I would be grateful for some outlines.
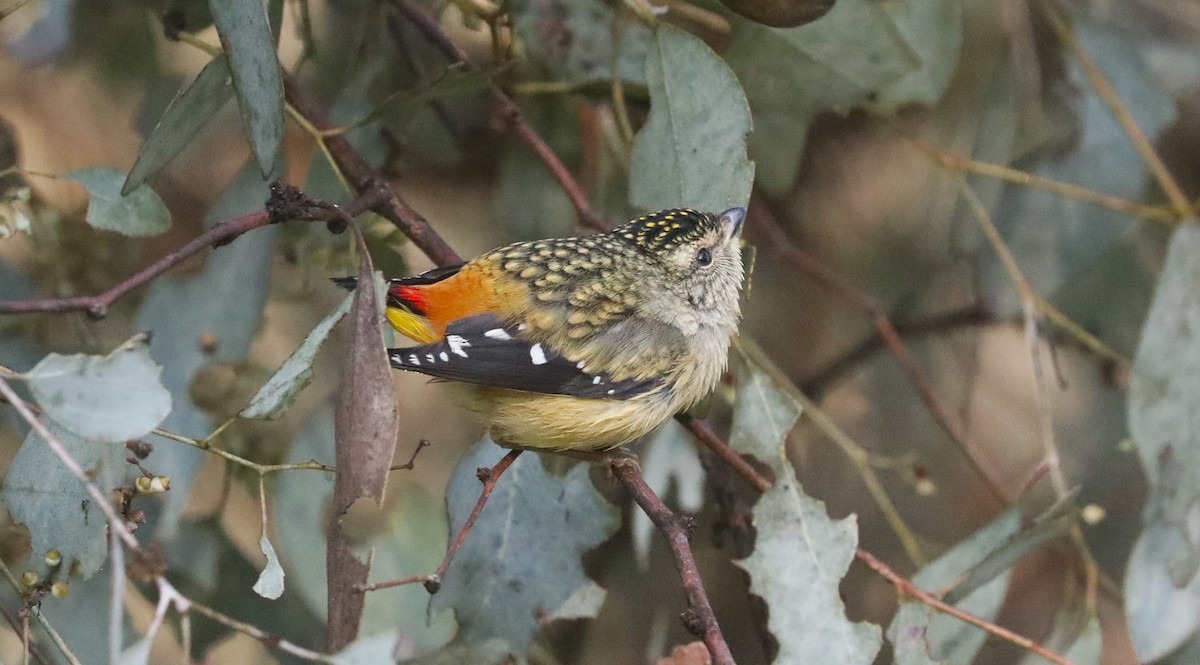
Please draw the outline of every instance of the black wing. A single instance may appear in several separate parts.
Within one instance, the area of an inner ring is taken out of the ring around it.
[[[388,349],[392,367],[421,373],[442,379],[536,393],[566,395],[585,398],[627,399],[654,389],[661,383],[658,379],[642,380],[629,379],[614,381],[608,375],[587,373],[581,367],[540,344],[524,339],[518,325],[505,325],[494,314],[478,314],[455,321],[448,326],[445,337],[437,343],[417,347]]]
[[[409,285],[425,285],[435,283],[454,275],[461,270],[465,263],[457,263],[452,265],[435,268],[414,276],[390,280],[390,284]],[[351,276],[335,277],[329,278],[335,285],[349,291],[353,291],[357,286],[357,277]]]

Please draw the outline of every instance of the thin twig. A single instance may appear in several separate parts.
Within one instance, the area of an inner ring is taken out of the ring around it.
[[[33,413],[29,407],[4,379],[0,378],[0,392],[30,426],[39,435],[74,476],[83,483],[88,494],[105,515],[109,525],[110,534],[116,535],[131,551],[141,552],[140,545],[116,510],[69,452]],[[267,645],[308,660],[333,663],[333,657],[300,647],[278,636],[266,633],[255,626],[238,621],[215,610],[194,602],[179,592],[160,574],[155,577],[161,593],[169,594],[180,613],[193,609],[226,626],[255,638]],[[39,613],[35,613],[46,628],[47,632],[72,663],[78,663],[58,634],[51,629]]]
[[[380,200],[370,209],[390,221],[408,236],[410,240],[438,265],[443,266],[461,263],[462,259],[433,229],[426,219],[410,207],[386,184],[380,176],[350,144],[344,136],[326,134],[335,127],[324,109],[301,88],[293,76],[284,72],[283,79],[286,102],[294,109],[296,115],[304,119],[312,131],[313,136],[332,161],[336,169],[361,196],[374,191]]]
[[[433,574],[413,576],[359,587],[359,591],[366,592],[420,582],[424,584],[429,593],[436,593],[440,588],[441,582],[449,568],[454,557],[465,542],[494,490],[501,476],[512,464],[522,452],[519,448],[510,451],[490,469],[480,469],[479,476],[483,484],[481,493],[472,511],[449,547],[441,562]]]
[[[1039,314],[1048,316],[1049,311],[1059,311],[1038,296],[1021,270],[1010,248],[1004,240],[988,212],[961,174],[956,180],[959,189],[1004,266],[1020,297],[1024,316],[1026,336],[1029,344],[1039,429],[1045,452],[1044,461],[1057,497],[1062,498],[1067,495],[1067,482],[1061,468],[1060,457],[1054,437],[1053,422],[1048,401],[1048,392],[1045,388],[1038,345],[1039,337]],[[1086,596],[1089,610],[1094,609],[1100,575],[1099,567],[1087,544],[1081,529],[1077,523],[1071,529],[1072,542],[1078,552],[1083,565],[1086,583]],[[1098,339],[1095,344],[1103,346]]]
[[[108,643],[110,663],[119,663],[124,635],[124,600],[126,581],[126,574],[124,550],[119,540],[111,538],[109,543],[110,555],[110,563],[112,583],[112,595],[110,599],[110,608]]]
[[[22,636],[22,640],[28,645],[25,648],[31,657],[35,659],[42,665],[50,665],[50,663],[41,652],[41,648],[36,642],[28,641],[27,618],[19,622],[6,607],[0,605],[0,614],[10,626],[14,634]]]
[[[902,338],[908,340],[925,336],[946,334],[961,328],[983,326],[995,322],[985,308],[979,304],[974,304],[964,308],[941,313],[922,320],[896,324],[897,333]],[[851,368],[856,366],[885,346],[880,336],[876,334],[862,340],[857,346],[845,352],[822,368],[796,383],[800,390],[816,399],[825,391],[827,387]]]
[[[1042,646],[1038,643],[1028,638],[948,604],[916,586],[868,552],[862,549],[856,549],[856,557],[879,575],[893,584],[901,596],[909,596],[938,611],[954,617],[964,622],[975,626],[994,636],[1012,643],[1058,665],[1078,665],[1072,661]]]
[[[618,458],[609,465],[616,478],[626,486],[634,499],[667,540],[676,563],[688,603],[688,611],[684,617],[685,625],[690,632],[703,639],[715,664],[720,665],[734,665],[733,657],[718,624],[707,595],[690,547],[690,533],[694,525],[693,520],[676,515],[669,509],[647,484],[635,462],[627,458]]]
[[[750,483],[755,489],[761,493],[768,491],[773,487],[773,482],[760,473],[740,456],[731,446],[715,433],[712,427],[707,421],[695,418],[687,413],[682,413],[676,416],[676,420],[686,428],[707,448],[723,460],[737,473]]]
[[[872,463],[871,454],[856,442],[810,399],[798,390],[785,374],[776,367],[759,347],[749,339],[739,339],[738,347],[748,360],[771,377],[778,388],[799,405],[803,417],[807,418],[843,451],[862,479],[881,514],[901,544],[906,554],[917,567],[927,562],[919,541],[884,488]]]
[[[275,634],[269,633],[251,624],[237,620],[207,606],[188,600],[188,611],[193,610],[224,626],[253,638],[270,648],[274,648],[297,657],[311,661],[335,664],[340,661],[330,655],[321,653],[300,646]]]
[[[86,311],[89,315],[99,318],[104,316],[113,302],[134,290],[148,283],[172,267],[210,247],[226,244],[242,234],[279,220],[264,210],[233,218],[219,223],[201,234],[177,250],[166,255],[102,293],[97,295],[60,298],[41,298],[25,300],[0,301],[0,314],[18,314],[42,312]],[[377,193],[365,193],[342,207],[339,216],[354,216],[364,211],[376,201]],[[306,218],[312,221],[330,222],[333,215],[327,210],[309,209],[311,216]]]
[[[499,116],[504,119],[512,130],[544,164],[558,182],[572,204],[582,225],[599,230],[608,230],[612,226],[593,209],[583,188],[536,130],[528,124],[514,100],[498,86],[493,83],[488,85],[490,94],[497,107]],[[468,71],[479,71],[462,49],[451,40],[438,21],[413,0],[392,0],[392,5],[409,19],[450,62],[459,63]]]
[[[155,428],[152,433],[163,438],[190,446],[215,455],[235,464],[245,467],[260,474],[294,470],[315,470],[325,472],[336,472],[335,466],[314,461],[286,464],[260,464],[213,446],[211,442],[219,434],[219,430],[203,439],[195,439],[173,432],[159,428]]]
[[[770,203],[764,197],[756,196],[753,217],[754,227],[764,232],[769,239],[768,246],[794,268],[843,301],[859,310],[870,319],[877,335],[895,359],[938,426],[945,433],[976,476],[992,496],[1003,505],[1010,503],[1008,497],[977,459],[948,412],[937,398],[929,381],[911,354],[906,344],[889,317],[883,304],[874,297],[848,282],[822,261],[793,243],[774,216]]]
[[[1110,82],[1091,56],[1084,48],[1059,14],[1057,8],[1043,0],[1036,5],[1058,38],[1072,53],[1083,69],[1096,93],[1110,110],[1134,145],[1141,158],[1167,197],[1173,211],[1179,220],[1194,217],[1195,211],[1187,197]]]
[[[89,477],[87,473],[45,426],[32,412],[24,401],[4,379],[0,379],[0,392],[21,416],[52,450],[72,475],[84,485],[87,492],[93,501],[105,515],[113,532],[131,549],[136,551],[140,549],[137,541],[123,519],[116,511],[112,503]]]
[[[1052,179],[1003,165],[980,161],[946,151],[937,146],[908,135],[909,140],[920,149],[936,159],[945,168],[973,173],[1057,194],[1061,196],[1096,205],[1135,217],[1173,227],[1180,220],[1177,213],[1162,206],[1146,205],[1077,185]]]

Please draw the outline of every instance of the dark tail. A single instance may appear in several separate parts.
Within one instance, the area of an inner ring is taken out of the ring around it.
[[[357,278],[352,276],[348,276],[344,277],[334,277],[329,279],[337,286],[348,291],[353,291],[357,286]]]

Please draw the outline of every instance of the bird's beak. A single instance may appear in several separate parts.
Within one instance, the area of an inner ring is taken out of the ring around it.
[[[727,239],[737,239],[741,233],[746,212],[745,208],[738,207],[729,209],[720,214],[718,222]]]

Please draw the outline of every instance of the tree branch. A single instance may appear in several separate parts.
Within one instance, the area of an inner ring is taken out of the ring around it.
[[[104,317],[113,302],[134,290],[145,285],[174,266],[210,247],[218,247],[231,242],[243,233],[285,220],[279,213],[287,212],[303,215],[285,218],[323,222],[334,225],[369,209],[380,199],[380,192],[367,191],[340,208],[316,202],[302,196],[293,188],[282,187],[274,190],[266,209],[220,222],[177,250],[166,255],[101,294],[64,298],[44,298],[25,300],[0,301],[0,314],[18,314],[46,312],[84,311],[96,318]],[[301,199],[290,198],[280,202],[282,207],[271,207],[279,196],[297,196]]]
[[[610,230],[613,226],[593,209],[584,189],[542,137],[524,118],[517,103],[495,83],[489,83],[489,92],[497,108],[499,114],[513,131],[545,165],[559,184],[575,209],[581,225],[601,231]],[[436,49],[453,63],[459,63],[469,71],[479,71],[462,49],[451,40],[438,21],[413,0],[392,0],[392,5],[418,28]]]
[[[1006,494],[995,482],[975,457],[964,438],[954,424],[948,410],[943,407],[935,395],[931,385],[889,317],[885,306],[873,296],[848,282],[822,261],[795,245],[777,221],[772,205],[764,197],[755,195],[751,198],[757,205],[752,206],[754,226],[768,237],[767,246],[796,270],[868,317],[879,338],[896,360],[935,422],[950,439],[974,473],[993,497],[1002,505],[1007,506],[1010,502]]]
[[[637,503],[666,538],[677,566],[688,603],[688,611],[684,616],[685,627],[695,635],[702,638],[716,665],[734,665],[733,657],[718,624],[704,587],[690,547],[690,534],[694,526],[693,520],[674,514],[651,489],[643,477],[635,461],[628,458],[618,458],[608,465],[619,481],[627,487]]]
[[[451,544],[437,569],[432,574],[414,576],[363,586],[358,590],[366,592],[421,582],[429,593],[437,593],[454,557],[465,541],[494,490],[500,477],[511,465],[523,451],[516,448],[508,452],[499,462],[489,469],[481,468],[476,472],[483,485],[481,494],[469,516]]]
[[[875,572],[895,586],[899,595],[910,596],[934,609],[977,627],[1001,639],[1008,641],[1041,657],[1057,665],[1078,665],[1072,661],[1044,647],[1028,638],[948,604],[916,586],[868,552],[860,548],[856,550],[856,557]]]

